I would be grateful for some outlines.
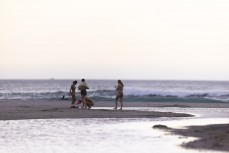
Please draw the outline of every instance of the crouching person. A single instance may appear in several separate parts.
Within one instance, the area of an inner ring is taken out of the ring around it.
[[[90,108],[89,109],[93,106],[94,106],[94,102],[90,99],[87,97],[85,97],[86,104],[86,108]],[[77,103],[77,105],[81,104],[82,102],[82,100],[80,98]]]

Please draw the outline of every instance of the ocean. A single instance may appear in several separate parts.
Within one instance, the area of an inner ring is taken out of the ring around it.
[[[222,102],[226,103],[229,102],[229,81],[174,81],[166,80],[168,81],[152,80],[123,80],[124,86],[124,101],[127,102],[195,102],[218,103]],[[64,97],[65,100],[69,100],[70,96],[68,95],[69,91],[71,85],[73,80],[59,80],[52,79],[48,80],[0,80],[0,100],[18,99],[22,100],[33,99],[44,99],[49,100],[61,99]],[[86,80],[86,81],[90,88],[88,91],[88,97],[95,101],[114,101],[116,93],[114,85],[117,85],[117,80]],[[79,91],[77,91],[77,97],[80,97]],[[80,81],[79,79],[77,86]]]

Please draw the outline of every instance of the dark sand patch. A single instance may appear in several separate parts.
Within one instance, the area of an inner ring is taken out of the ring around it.
[[[216,124],[216,125],[196,126],[190,126],[186,128],[188,129],[170,129],[168,130],[174,134],[181,135],[185,137],[195,137],[199,139],[186,143],[182,144],[183,147],[188,148],[203,150],[209,150],[224,151],[229,152],[229,124]]]

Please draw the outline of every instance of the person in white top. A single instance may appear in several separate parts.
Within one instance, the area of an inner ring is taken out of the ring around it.
[[[86,98],[85,100],[87,93],[86,89],[89,89],[88,85],[86,84],[85,79],[82,79],[82,81],[78,87],[78,88],[81,92],[81,100],[83,104],[84,105],[80,108],[84,109],[82,108],[87,108],[86,102]]]

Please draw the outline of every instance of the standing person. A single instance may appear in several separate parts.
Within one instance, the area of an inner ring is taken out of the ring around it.
[[[77,88],[75,87],[77,83],[76,79],[75,82],[74,80],[70,88],[70,93],[69,93],[72,97],[71,109],[72,108],[76,108],[75,104],[76,100],[75,89]]]
[[[80,108],[84,109],[82,108],[87,108],[86,102],[86,98],[85,100],[87,93],[86,89],[89,89],[88,85],[86,84],[85,79],[82,79],[82,81],[78,87],[78,88],[81,92],[81,100],[83,104],[84,105]]]
[[[122,102],[123,98],[123,89],[124,85],[121,80],[118,80],[118,84],[117,87],[115,86],[117,92],[115,102],[115,108],[113,109],[117,109],[118,101],[119,100],[120,100],[121,106],[120,110],[122,110],[123,104]]]

